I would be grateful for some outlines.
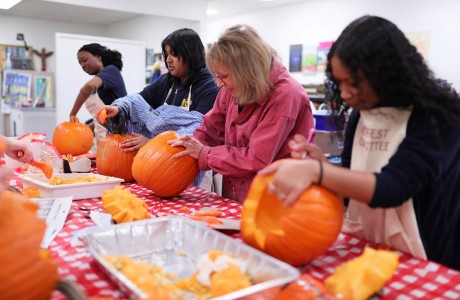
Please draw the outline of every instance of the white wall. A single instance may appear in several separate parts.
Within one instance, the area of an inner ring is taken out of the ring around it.
[[[460,0],[440,0],[436,1],[428,0],[388,0],[384,1],[376,0],[312,0],[278,8],[234,16],[222,19],[207,21],[207,32],[208,42],[214,42],[226,27],[239,23],[245,23],[254,27],[262,36],[278,53],[285,65],[289,65],[289,44],[317,44],[322,41],[330,41],[336,39],[345,26],[353,20],[365,14],[379,15],[392,21],[404,32],[430,32],[430,43],[428,63],[437,76],[453,83],[456,89],[460,91]],[[306,76],[299,73],[293,73],[294,77],[302,83],[322,83],[324,76]]]
[[[91,25],[67,22],[58,22],[32,18],[13,17],[2,15],[0,17],[0,44],[4,44],[23,45],[23,42],[16,40],[16,33],[23,33],[28,45],[39,51],[44,47],[48,53],[50,51],[55,51],[55,34],[57,31],[61,32],[91,35],[105,36],[107,35],[106,28],[102,26]],[[47,58],[47,70],[54,73],[56,69],[55,61],[55,53]],[[41,66],[41,59],[36,55],[34,55],[34,61],[36,70],[40,70]],[[75,61],[76,59],[76,52],[75,54]]]
[[[147,48],[153,48],[155,52],[161,52],[161,41],[172,32],[181,28],[190,28],[200,33],[200,22],[196,21],[190,21],[182,19],[178,19],[152,16],[142,16],[125,21],[119,22],[108,27],[107,30],[107,35],[113,37],[142,41],[144,42]]]

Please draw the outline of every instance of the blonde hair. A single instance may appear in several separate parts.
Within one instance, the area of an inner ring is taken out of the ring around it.
[[[229,69],[236,83],[240,88],[241,93],[238,98],[238,103],[242,105],[256,102],[258,100],[269,93],[271,88],[271,84],[269,78],[270,71],[273,59],[276,54],[274,50],[264,41],[260,37],[256,31],[250,26],[240,24],[228,28],[212,46],[208,52],[206,59],[208,68],[213,71],[215,66],[219,64],[225,64]]]

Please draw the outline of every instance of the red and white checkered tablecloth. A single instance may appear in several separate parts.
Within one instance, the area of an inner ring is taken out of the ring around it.
[[[88,296],[96,296],[114,299],[127,299],[117,287],[96,265],[90,254],[81,243],[76,243],[76,238],[72,236],[73,232],[95,224],[87,217],[88,212],[79,208],[102,209],[102,204],[100,198],[74,201],[64,227],[50,246],[52,257],[58,261],[60,278],[72,280],[80,285]],[[400,262],[396,272],[392,279],[379,294],[372,298],[381,299],[396,299],[400,300],[413,299],[460,299],[460,272],[445,267],[433,262],[414,258],[406,253],[400,253]],[[242,205],[197,187],[190,187],[177,197],[167,200],[154,196],[151,191],[135,183],[123,184],[140,198],[145,200],[152,216],[172,214],[188,214],[180,208],[186,207],[197,210],[203,207],[216,207],[222,210],[225,218],[240,219]],[[365,246],[379,247],[375,244],[347,234],[341,234],[335,244],[323,255],[317,258],[301,271],[322,281],[334,272],[335,267],[347,261],[360,255]],[[9,183],[19,187],[23,184],[20,179],[16,178]],[[241,238],[238,232],[226,232],[236,238]],[[52,299],[63,299],[62,295],[54,293]]]

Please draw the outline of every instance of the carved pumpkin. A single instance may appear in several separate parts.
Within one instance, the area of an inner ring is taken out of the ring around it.
[[[51,294],[57,283],[57,264],[50,259],[48,251],[39,249],[46,227],[45,222],[37,217],[36,213],[38,209],[38,205],[28,200],[23,196],[17,193],[6,191],[1,194],[0,207],[0,295],[0,299],[50,299]]]
[[[305,300],[328,299],[332,299],[332,297],[326,297],[327,293],[325,286],[320,282],[307,274],[303,274],[296,280],[292,282],[277,293],[274,300]]]
[[[53,143],[62,155],[79,155],[88,153],[92,146],[93,142],[93,132],[89,126],[83,123],[79,123],[77,122],[64,122],[58,125],[55,129],[53,135]]]
[[[152,191],[158,196],[167,198],[176,196],[186,189],[193,181],[197,176],[199,172],[197,160],[188,155],[178,158],[172,158],[173,155],[184,150],[184,147],[173,147],[167,143],[167,141],[176,139],[180,136],[174,131],[167,131],[158,135],[152,139],[140,149],[133,162],[132,171],[134,177],[136,181]]]
[[[134,158],[138,151],[125,152],[120,146],[122,142],[133,137],[129,135],[110,134],[98,144],[96,155],[96,164],[98,173],[102,175],[112,176],[124,179],[126,183],[134,180],[132,173],[132,166]]]
[[[323,253],[335,242],[342,226],[344,209],[342,201],[330,191],[317,185],[313,185],[306,189],[291,206],[287,206],[273,194],[268,191],[268,185],[271,180],[271,176],[255,176],[243,206],[241,224],[241,230],[244,242],[287,263],[297,266],[308,263]]]

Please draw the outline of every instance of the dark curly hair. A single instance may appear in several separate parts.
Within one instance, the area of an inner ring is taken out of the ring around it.
[[[168,35],[161,43],[162,53],[165,60],[165,64],[168,69],[168,66],[166,62],[167,58],[166,50],[165,49],[167,45],[171,47],[172,52],[185,63],[188,63],[189,71],[187,80],[184,84],[188,86],[197,80],[200,72],[206,66],[205,57],[205,52],[203,44],[198,34],[193,30],[188,28],[184,28],[175,31]],[[170,85],[174,79],[170,74],[169,83]]]
[[[78,53],[82,51],[86,51],[94,55],[100,56],[104,67],[105,67],[109,65],[113,65],[115,66],[121,71],[123,66],[122,57],[121,53],[115,50],[108,49],[108,48],[97,43],[90,43],[92,44],[87,44],[81,47],[78,51]]]
[[[357,19],[348,25],[333,44],[328,54],[328,61],[326,69],[326,99],[336,114],[344,114],[346,110],[346,104],[340,96],[340,91],[332,73],[331,59],[336,56],[350,72],[355,85],[359,86],[361,78],[358,71],[362,73],[376,93],[379,99],[379,106],[386,106],[406,108],[411,106],[415,110],[422,110],[428,113],[434,123],[445,122],[454,125],[460,125],[460,100],[458,94],[446,81],[435,78],[433,73],[426,64],[422,56],[396,25],[385,19],[375,16],[364,16]]]

